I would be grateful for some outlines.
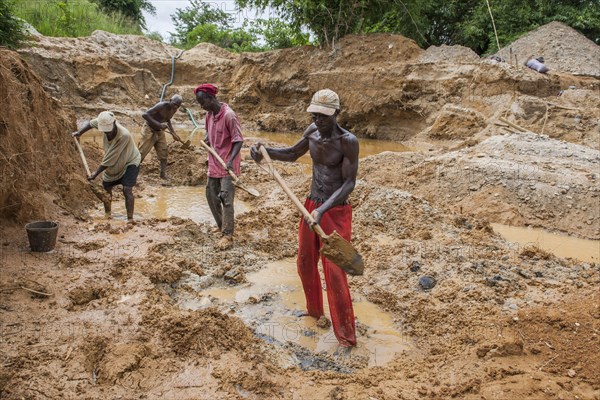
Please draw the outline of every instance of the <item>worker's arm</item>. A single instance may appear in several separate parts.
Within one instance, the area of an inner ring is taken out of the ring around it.
[[[154,115],[162,110],[167,103],[161,102],[156,105],[144,113],[142,116],[146,121],[151,128],[156,131],[163,130],[168,128],[168,124],[158,122],[154,117]]]
[[[72,136],[77,137],[79,137],[84,133],[91,129],[92,129],[92,127],[90,123],[90,121],[87,121],[81,129],[72,133]]]
[[[88,180],[92,181],[93,180],[101,173],[105,170],[107,169],[107,167],[102,165],[100,165],[96,171],[89,177],[88,176]]]

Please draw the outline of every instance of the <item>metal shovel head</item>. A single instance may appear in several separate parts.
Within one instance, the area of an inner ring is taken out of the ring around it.
[[[335,230],[333,233],[325,238],[322,238],[323,245],[320,251],[323,256],[327,258],[346,272],[352,275],[363,275],[364,271],[364,262],[362,257],[352,245],[352,244],[339,235]]]
[[[253,196],[258,197],[260,196],[260,193],[254,188],[250,188],[246,187],[243,183],[238,180],[234,182],[234,184],[235,186],[245,191]]]

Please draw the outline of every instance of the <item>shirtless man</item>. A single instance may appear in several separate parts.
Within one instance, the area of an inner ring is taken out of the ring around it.
[[[168,129],[171,134],[176,140],[181,141],[181,140],[174,130],[171,123],[171,119],[182,104],[182,97],[179,95],[175,95],[168,101],[164,101],[157,104],[142,115],[146,122],[142,130],[141,137],[138,147],[143,160],[154,146],[158,158],[160,162],[160,178],[167,179],[166,171],[168,152],[168,148],[164,130]]]
[[[358,167],[359,142],[353,134],[339,126],[336,120],[340,106],[338,94],[328,89],[324,89],[315,93],[307,110],[312,116],[314,124],[310,125],[296,144],[287,148],[266,148],[270,157],[275,160],[291,162],[295,161],[308,151],[313,161],[311,191],[305,202],[305,207],[327,235],[335,230],[344,238],[350,242],[351,231],[352,208],[347,199],[355,186]],[[345,272],[326,258],[321,256],[327,289],[327,295],[334,333],[341,347],[351,347],[356,345],[355,326],[352,302]],[[321,282],[317,266],[320,254],[321,240],[306,220],[301,220],[299,228],[299,247],[297,261],[298,272],[303,285],[309,315],[318,319],[324,315]],[[262,158],[259,143],[251,148],[251,157],[259,163]]]

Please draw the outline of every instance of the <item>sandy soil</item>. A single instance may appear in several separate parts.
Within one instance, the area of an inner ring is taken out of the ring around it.
[[[339,42],[333,52],[305,47],[262,54],[233,55],[204,44],[184,54],[181,66],[189,81],[178,80],[176,89],[187,90],[191,81],[207,79],[224,84],[223,97],[237,106],[246,127],[256,125],[268,130],[301,129],[306,124],[304,109],[313,89],[333,83],[369,86],[373,91],[341,90],[345,112],[341,119],[361,136],[405,140],[417,151],[377,154],[361,160],[357,185],[350,199],[353,206],[353,242],[366,261],[365,275],[348,279],[357,308],[368,302],[373,313],[388,319],[400,349],[383,364],[362,345],[350,352],[307,349],[301,341],[325,338],[328,327],[301,316],[303,304],[287,304],[280,276],[264,277],[263,289],[239,302],[225,301],[219,294],[253,289],[253,278],[274,262],[289,263],[296,253],[298,215],[281,189],[254,162],[242,162],[243,181],[261,192],[259,199],[239,190],[235,198],[247,208],[236,215],[235,246],[218,252],[211,222],[141,215],[130,225],[116,211],[113,220],[101,218],[100,206],[85,180],[68,131],[76,124],[66,105],[85,118],[112,106],[126,123],[137,124],[141,110],[153,103],[161,78],[168,75],[171,49],[142,38],[97,33],[84,39],[38,39],[38,46],[20,51],[29,64],[12,51],[0,53],[12,68],[0,68],[2,95],[33,98],[1,109],[0,134],[10,139],[0,142],[1,155],[13,163],[3,163],[2,210],[12,197],[29,205],[3,213],[0,228],[1,399],[147,398],[152,399],[600,399],[599,264],[558,257],[535,246],[517,247],[495,233],[490,222],[541,227],[588,239],[600,238],[597,105],[598,79],[567,74],[543,76],[519,66],[475,60],[464,48],[419,49],[411,40],[391,35],[349,37]],[[157,192],[204,184],[206,153],[170,144],[171,187],[162,186],[153,154],[145,163],[135,193],[138,204],[155,201]],[[50,218],[60,223],[57,249],[47,253],[31,253],[22,223],[34,218]],[[298,197],[306,195],[311,181],[304,167],[276,164]],[[264,332],[279,313],[301,327],[299,339],[275,339]],[[380,334],[368,320],[357,319],[358,343],[369,344]],[[91,166],[100,162],[101,150],[97,144],[85,143],[84,149]],[[21,153],[47,153],[49,147],[54,151],[41,166]],[[108,61],[99,64],[94,57],[110,48]],[[524,132],[498,121],[502,116],[524,128]],[[291,270],[279,274],[294,282],[293,260]],[[560,97],[554,90],[573,83]],[[177,126],[186,126],[184,116],[177,115]],[[24,172],[36,165],[32,179]],[[118,86],[128,97],[111,91]],[[116,192],[115,203],[124,202]]]

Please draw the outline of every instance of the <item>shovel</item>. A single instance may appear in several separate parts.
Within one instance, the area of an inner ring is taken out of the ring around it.
[[[90,182],[90,188],[94,194],[102,203],[106,205],[106,204],[110,205],[111,201],[107,193],[102,189],[98,186],[93,183],[94,182]],[[74,140],[84,166],[86,174],[86,178],[88,178],[92,175],[87,162],[81,146],[77,137],[73,136]]]
[[[201,145],[205,147],[207,151],[209,151],[215,158],[227,171],[232,178],[234,185],[239,188],[256,197],[260,197],[260,193],[254,188],[249,188],[245,186],[235,174],[234,172],[228,169],[226,164],[214,149],[210,146],[203,141],[205,140],[200,140]]]
[[[272,165],[272,161],[265,148],[260,145],[260,150],[269,167],[270,172],[278,183],[294,204],[301,212],[305,218],[311,222],[312,228],[321,238],[323,243],[320,253],[349,274],[354,275],[362,275],[364,271],[364,262],[362,257],[355,248],[351,244],[335,231],[330,235],[326,235],[320,225],[315,223],[314,219],[295,195]]]
[[[171,132],[171,133],[175,141],[182,143],[182,149],[187,149],[189,148],[191,144],[191,140],[188,140],[184,142],[181,138],[172,131]]]

